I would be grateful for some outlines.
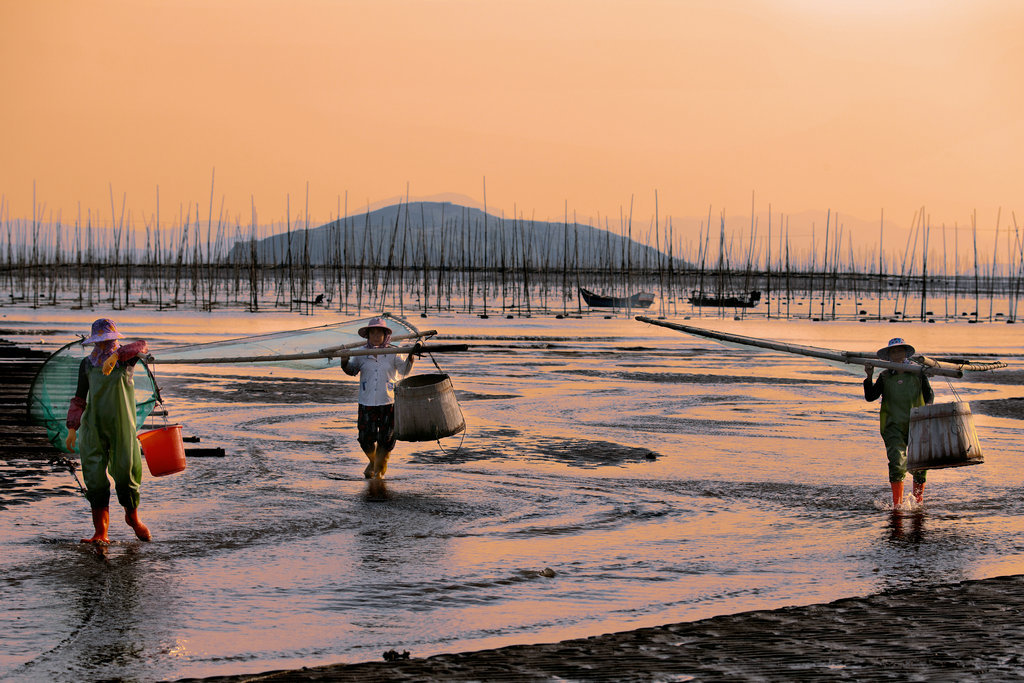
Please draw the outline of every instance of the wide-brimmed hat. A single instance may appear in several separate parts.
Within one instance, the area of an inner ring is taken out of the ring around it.
[[[884,348],[877,350],[877,358],[884,360],[889,360],[889,355],[892,349],[901,347],[906,349],[907,355],[907,359],[915,354],[915,350],[913,346],[907,343],[901,338],[892,338]]]
[[[123,338],[123,335],[117,331],[115,322],[112,319],[102,318],[92,322],[91,332],[90,336],[83,340],[81,344],[93,344],[110,340]]]
[[[377,328],[385,330],[388,335],[392,334],[393,330],[388,326],[383,317],[377,317],[371,319],[366,326],[359,328],[357,332],[360,337],[368,338],[368,333],[370,329]]]

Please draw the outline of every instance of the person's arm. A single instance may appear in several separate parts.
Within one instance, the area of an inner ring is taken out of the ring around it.
[[[139,340],[120,347],[106,359],[102,367],[103,375],[109,375],[116,366],[118,362],[122,362],[125,366],[134,366],[139,360],[141,355],[148,351],[148,344],[143,340]]]
[[[117,353],[119,361],[131,364],[137,363],[141,356],[148,352],[148,343],[144,340],[138,340],[118,348]]]
[[[886,371],[882,371],[874,382],[872,382],[874,368],[870,365],[865,365],[866,377],[863,384],[864,390],[865,400],[869,402],[877,400],[883,393],[883,384],[882,382],[883,376]]]
[[[88,393],[88,366],[89,362],[87,358],[82,360],[79,368],[78,379],[75,395],[71,400],[66,420],[66,427],[70,430],[76,430],[80,427],[82,415],[86,406],[86,401]]]
[[[926,375],[922,374],[921,376],[922,382],[922,394],[926,405],[931,405],[934,401],[934,392]]]
[[[396,365],[396,370],[403,376],[408,374],[412,369],[414,360],[414,356],[422,354],[420,342],[417,342],[410,351],[405,361],[400,365]]]
[[[340,367],[347,375],[354,376],[359,373],[360,365],[356,358],[346,356],[342,356],[340,362]]]

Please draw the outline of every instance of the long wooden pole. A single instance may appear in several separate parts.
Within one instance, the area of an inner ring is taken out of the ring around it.
[[[451,344],[447,345],[421,345],[418,351],[414,346],[404,347],[337,349],[326,349],[314,352],[290,354],[276,354],[252,356],[199,358],[195,359],[186,359],[182,358],[162,360],[158,357],[153,357],[151,362],[157,364],[184,364],[188,365],[201,364],[251,363],[337,358],[373,355],[387,355],[408,354],[413,352],[420,353],[456,352],[468,350],[468,345],[462,344]]]
[[[656,320],[636,315],[635,320],[671,329],[724,342],[740,344],[849,364],[875,367],[929,375],[938,375],[959,378],[963,376],[962,368],[974,365],[978,367],[968,369],[993,369],[1006,366],[1002,363],[959,364],[954,365],[923,357],[924,365],[896,363],[861,354],[786,343],[714,331],[682,324]]]

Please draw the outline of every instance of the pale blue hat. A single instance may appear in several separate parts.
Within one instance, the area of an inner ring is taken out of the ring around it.
[[[916,352],[913,346],[907,343],[901,338],[892,338],[884,348],[877,350],[877,358],[884,360],[889,360],[889,354],[892,349],[902,347],[907,350],[907,358],[913,356]]]

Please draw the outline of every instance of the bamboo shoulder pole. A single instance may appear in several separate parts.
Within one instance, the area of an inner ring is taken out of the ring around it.
[[[432,337],[437,335],[437,330],[427,330],[427,331],[398,335],[391,336],[391,341],[398,341],[410,339],[420,339]],[[344,349],[349,349],[360,348],[366,344],[362,341],[361,341],[320,349],[317,353],[326,354],[331,354]]]
[[[936,361],[930,361],[936,365],[900,364],[866,356],[861,354],[786,343],[714,331],[692,326],[656,320],[642,316],[635,316],[638,321],[720,341],[740,344],[849,364],[853,364],[930,375],[938,375],[957,378],[963,377],[963,372],[957,367],[944,366]]]
[[[276,354],[253,356],[197,358],[192,359],[178,358],[161,359],[157,356],[152,356],[146,362],[159,365],[178,364],[186,365],[240,363],[252,363],[323,359],[372,355],[385,355],[408,354],[413,352],[422,353],[455,352],[468,350],[468,345],[462,344],[434,345],[433,346],[423,345],[417,351],[414,346],[404,347],[391,347],[380,349],[357,348],[290,354]]]

